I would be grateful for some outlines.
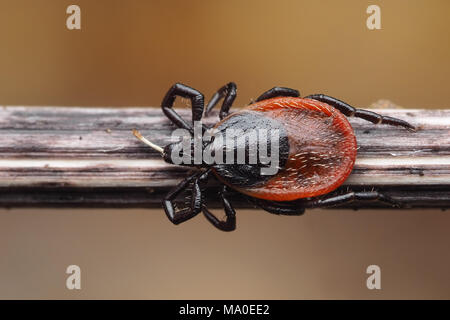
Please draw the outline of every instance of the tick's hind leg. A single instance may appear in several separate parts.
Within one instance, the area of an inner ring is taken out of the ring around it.
[[[383,194],[377,191],[366,191],[354,192],[350,191],[346,193],[338,195],[326,195],[319,197],[313,198],[299,199],[297,200],[284,202],[280,201],[273,201],[253,198],[249,198],[253,203],[270,213],[282,215],[299,215],[303,214],[306,208],[332,207],[350,203],[354,201],[380,201],[395,207],[401,207],[401,204],[390,197]]]
[[[202,94],[198,91],[188,86],[178,83],[176,83],[169,89],[164,98],[161,105],[164,113],[174,124],[180,128],[186,129],[193,133],[193,125],[187,122],[177,113],[173,109],[173,105],[176,97],[178,96],[190,99],[192,106],[192,123],[195,121],[200,121],[202,117],[204,108],[204,98]]]
[[[229,110],[231,107],[236,97],[237,91],[236,85],[234,82],[230,82],[219,89],[213,96],[210,100],[206,108],[205,115],[207,115],[217,104],[222,98],[224,99],[220,110],[219,117],[221,120],[229,114]]]
[[[226,186],[224,186],[220,195],[226,216],[225,221],[220,220],[212,213],[207,209],[205,204],[202,209],[205,216],[210,223],[220,230],[225,231],[231,231],[235,230],[236,226],[236,214],[234,209],[229,201],[226,196],[227,190]]]
[[[299,97],[300,95],[299,91],[294,89],[282,87],[275,87],[273,88],[268,90],[262,94],[257,98],[255,102],[257,102],[268,99],[278,97]]]
[[[340,100],[333,97],[322,94],[315,94],[304,97],[307,99],[312,99],[326,103],[332,106],[337,109],[345,115],[349,117],[355,116],[371,122],[375,124],[386,124],[396,126],[401,126],[406,128],[410,130],[415,130],[415,127],[403,120],[387,116],[384,116],[367,110],[359,109],[355,108],[348,104]]]
[[[357,192],[349,191],[344,194],[327,196],[304,200],[303,199],[305,208],[324,207],[332,207],[350,203],[354,201],[379,201],[390,205],[393,207],[401,207],[401,204],[392,198],[381,193],[377,191],[361,191]]]

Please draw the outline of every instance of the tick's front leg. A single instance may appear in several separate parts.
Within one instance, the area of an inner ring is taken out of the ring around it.
[[[193,125],[194,121],[201,121],[204,109],[204,96],[197,90],[185,85],[178,83],[176,83],[169,89],[164,98],[161,105],[164,113],[174,124],[180,128],[183,128],[190,131],[193,135]],[[173,110],[173,106],[175,99],[178,96],[190,99],[192,106],[192,124],[186,122],[178,113]]]
[[[192,218],[198,214],[201,210],[202,202],[201,191],[198,182],[199,177],[202,173],[197,172],[185,179],[180,183],[172,190],[167,194],[163,201],[163,207],[167,216],[171,222],[177,225]],[[192,185],[192,197],[190,206],[187,208],[179,209],[176,207],[175,200],[189,185]]]

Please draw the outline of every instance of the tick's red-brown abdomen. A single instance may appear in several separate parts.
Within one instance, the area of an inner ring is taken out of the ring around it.
[[[277,120],[283,124],[287,132],[289,141],[289,157],[284,167],[262,186],[246,188],[234,188],[239,191],[253,197],[277,201],[290,201],[302,198],[313,197],[328,193],[340,186],[347,178],[351,172],[355,161],[357,150],[356,139],[352,127],[344,115],[330,105],[315,100],[290,97],[283,97],[265,100],[248,106],[239,112],[255,111]]]

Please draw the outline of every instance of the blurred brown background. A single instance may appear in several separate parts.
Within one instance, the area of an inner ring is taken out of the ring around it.
[[[235,106],[244,105],[263,91],[276,85],[298,88],[304,94],[323,92],[344,99],[357,106],[365,106],[381,98],[389,99],[400,105],[411,108],[448,108],[450,65],[450,1],[438,1],[162,1],[0,0],[0,105],[146,106],[159,104],[168,87],[175,82],[182,82],[197,88],[209,96],[219,87],[229,81],[237,82],[239,93]],[[160,210],[15,210],[0,210],[0,298],[287,298],[450,298],[449,213],[439,211],[310,211],[302,217],[280,217],[260,211],[239,211],[238,228],[234,233],[222,233],[214,229],[200,216],[177,227],[173,226]],[[71,264],[80,265],[82,272],[82,291],[65,289],[65,268]],[[71,3],[81,6],[82,31],[66,29],[66,9]],[[373,263],[381,267],[382,290],[367,290],[365,269]],[[382,30],[366,29],[366,7],[371,4],[380,5]]]

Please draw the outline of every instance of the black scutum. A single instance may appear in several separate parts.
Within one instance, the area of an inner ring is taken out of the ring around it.
[[[228,163],[212,165],[218,176],[230,184],[240,188],[256,187],[264,185],[269,179],[273,178],[273,175],[265,175],[261,174],[261,169],[265,167],[269,167],[273,164],[265,164],[261,163],[259,155],[259,147],[262,143],[257,130],[263,129],[267,130],[266,141],[268,157],[271,153],[271,144],[270,139],[272,130],[278,130],[279,134],[279,168],[278,172],[283,169],[287,161],[289,154],[289,143],[287,133],[282,123],[272,118],[266,117],[262,113],[254,111],[243,111],[233,115],[216,128],[222,136],[226,136],[226,129],[241,130],[245,136],[253,131],[257,133],[257,141],[258,145],[248,139],[242,140],[234,139],[234,160],[236,160],[238,148],[245,148],[245,164],[226,164]],[[257,150],[258,155],[256,164],[249,164],[249,150]],[[226,161],[226,156],[224,152],[223,157],[225,163]],[[240,145],[236,144],[240,141]]]

